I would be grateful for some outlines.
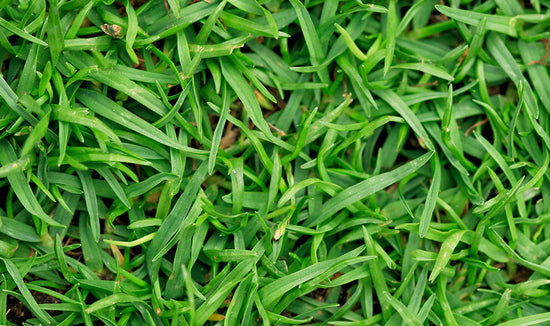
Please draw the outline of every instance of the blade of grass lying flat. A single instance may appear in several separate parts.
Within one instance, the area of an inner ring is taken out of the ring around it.
[[[204,254],[214,261],[219,262],[244,261],[242,260],[253,258],[257,256],[256,252],[250,250],[234,249],[224,249],[220,250],[216,249],[207,249],[203,250]]]
[[[158,276],[157,272],[160,262],[159,260],[153,260],[160,252],[166,250],[166,247],[173,236],[184,226],[193,223],[189,219],[189,211],[202,182],[203,182],[207,171],[207,164],[202,163],[186,186],[183,193],[174,205],[171,211],[164,220],[150,246],[145,257],[150,263],[147,264],[150,276],[154,281]]]
[[[409,125],[421,139],[428,149],[435,150],[434,146],[426,131],[420,122],[417,117],[412,111],[395,92],[389,89],[384,90],[372,90],[376,95],[380,97],[386,102],[397,112],[402,116]]]
[[[268,199],[266,207],[266,212],[268,212],[274,207],[274,203],[277,195],[278,195],[281,182],[282,172],[283,169],[282,166],[279,155],[279,151],[275,148],[273,155],[273,168],[271,174],[270,183],[268,193]]]
[[[538,119],[539,111],[536,99],[529,82],[525,78],[515,60],[501,38],[496,33],[490,33],[487,38],[487,49],[518,88],[520,88],[520,83],[523,83],[524,91],[524,104],[527,110],[529,110],[531,115]]]
[[[286,62],[273,51],[264,45],[253,40],[247,43],[247,44],[255,53],[259,55],[264,59],[265,63],[277,77],[279,77],[283,82],[288,83],[297,82],[299,75],[291,70],[287,62]]]
[[[14,49],[10,43],[8,39],[2,30],[0,30],[0,45],[9,53],[13,55],[15,55],[16,54]]]
[[[368,262],[369,268],[371,275],[372,282],[377,295],[379,297],[382,314],[384,320],[389,320],[391,311],[391,305],[389,296],[391,296],[385,280],[384,279],[380,266],[378,260],[372,260]],[[364,225],[361,228],[363,234],[363,238],[366,246],[368,255],[373,255],[377,256],[374,242],[371,236]]]
[[[321,223],[340,210],[377,192],[402,179],[422,167],[432,156],[435,152],[429,152],[417,158],[392,171],[379,175],[370,178],[354,185],[342,191],[332,198],[325,202],[321,213],[312,219],[305,225],[309,226]]]
[[[51,110],[39,121],[31,132],[28,136],[22,148],[20,153],[21,157],[27,156],[34,147],[46,134],[50,120],[50,116]]]
[[[48,46],[50,51],[52,66],[55,67],[62,50],[64,46],[64,41],[62,27],[60,22],[60,18],[58,4],[55,2],[51,2],[49,7],[47,25],[48,23]]]
[[[21,222],[15,219],[1,217],[0,226],[0,232],[9,236],[15,239],[24,241],[29,242],[40,242],[41,240],[35,229],[27,224]]]
[[[257,245],[251,250],[257,254],[256,258],[247,259],[241,262],[221,281],[217,290],[209,296],[205,302],[198,307],[196,311],[197,325],[203,325],[212,314],[216,311],[226,298],[242,279],[246,277],[254,267],[264,252],[263,241],[258,241]]]
[[[64,42],[64,46],[63,50],[66,51],[107,51],[111,44],[112,37],[108,36],[97,36],[99,37],[66,39]]]
[[[158,173],[141,182],[132,184],[128,186],[125,190],[128,196],[128,198],[132,198],[144,194],[152,189],[164,181],[174,180],[178,176],[168,173]]]
[[[151,36],[143,39],[137,39],[134,46],[141,46],[155,42],[175,34],[191,24],[201,19],[210,15],[214,9],[216,3],[198,2],[184,7],[180,13],[180,17],[165,20],[162,24],[156,23],[151,25],[146,31]]]
[[[0,74],[0,97],[6,102],[9,107],[13,111],[32,125],[34,126],[38,123],[38,119],[32,115],[26,110],[18,104],[19,100],[18,97],[9,85],[4,78],[2,74]]]
[[[133,7],[130,3],[128,0],[125,4],[125,9],[128,19],[128,25],[125,38],[126,40],[126,50],[133,63],[138,64],[139,61],[133,47],[137,34],[139,26],[138,25],[138,18]]]
[[[402,318],[404,323],[407,325],[418,325],[418,326],[422,325],[422,324],[416,315],[406,306],[400,301],[395,298],[387,292],[385,292],[385,295],[387,299],[390,304],[397,312]]]
[[[232,167],[230,171],[229,171],[231,179],[232,189],[232,196],[233,214],[237,214],[241,212],[243,206],[244,194],[244,186],[243,165],[244,163],[242,157],[232,159]]]
[[[65,255],[59,234],[56,234],[55,238],[54,251],[62,274],[65,279],[72,283],[74,279],[74,277],[71,273],[65,259]]]
[[[259,157],[261,161],[269,173],[273,167],[273,162],[269,158],[266,152],[257,135],[252,132],[243,122],[235,118],[231,115],[227,116],[228,121],[232,123],[236,126],[247,136]],[[216,112],[221,113],[222,110],[214,104],[209,102],[208,105]]]
[[[145,303],[142,299],[134,296],[122,293],[116,293],[101,299],[93,303],[86,308],[85,312],[89,314],[94,313],[100,310],[117,305],[118,304],[123,303],[140,302]]]
[[[517,192],[522,193],[532,188],[543,178],[546,173],[550,163],[550,156],[549,152],[545,150],[545,158],[544,163],[540,165],[540,167],[530,180],[523,185],[519,190],[520,191]]]
[[[478,26],[479,22],[486,17],[487,29],[506,34],[515,37],[517,36],[516,25],[515,27],[516,22],[513,18],[504,16],[483,14],[472,11],[448,7],[449,6],[437,5],[434,7],[443,14],[458,21],[475,26]]]
[[[14,192],[25,209],[45,222],[49,225],[57,227],[64,228],[64,226],[58,223],[46,214],[33,193],[31,188],[23,171],[13,170],[7,177],[9,183]],[[4,166],[8,164],[12,164],[17,158],[12,146],[5,140],[0,140],[0,163]]]
[[[275,314],[269,311],[265,311],[269,317],[270,322],[277,323],[283,323],[291,325],[297,325],[304,324],[310,322],[313,318],[313,316],[303,319],[299,319],[287,317],[281,315]],[[358,294],[361,292],[355,292]]]
[[[448,325],[455,326],[459,325],[455,319],[454,314],[450,305],[447,298],[447,276],[442,276],[438,278],[437,287],[437,296],[440,304],[443,311],[444,317]]]
[[[109,170],[105,169],[96,169],[96,170],[107,182],[112,189],[113,191],[121,201],[127,208],[131,208],[131,205],[122,187],[115,177]]]
[[[295,10],[297,15],[308,50],[310,57],[312,65],[318,65],[322,63],[325,57],[321,43],[313,22],[309,13],[303,4],[298,0],[290,0],[291,4]],[[319,72],[319,76],[322,82],[328,82],[328,74],[326,70],[322,70]]]
[[[406,29],[415,16],[417,16],[419,12],[421,12],[426,6],[427,1],[425,0],[421,0],[416,2],[410,7],[405,15],[401,20],[397,28],[396,36],[400,36]]]
[[[208,37],[211,32],[214,25],[220,14],[221,13],[222,13],[227,2],[227,0],[222,0],[208,18],[199,32],[195,40],[196,44],[204,44],[208,38]]]
[[[547,313],[542,313],[524,317],[522,317],[515,319],[502,323],[498,324],[500,325],[505,326],[512,326],[533,325],[542,324],[546,322],[550,321],[550,312],[545,312]]]
[[[9,274],[15,283],[29,306],[29,307],[32,312],[40,321],[49,325],[53,325],[56,323],[51,316],[43,310],[41,309],[33,296],[26,285],[17,267],[11,260],[4,258],[0,258],[4,263]]]
[[[87,114],[83,114],[76,110],[70,110],[60,107],[53,112],[53,119],[56,119],[60,121],[74,123],[86,126],[92,129],[98,130],[103,133],[116,143],[120,144],[120,140],[116,134],[100,120],[97,118],[91,117]]]
[[[1,27],[18,36],[29,41],[45,47],[49,46],[48,45],[47,43],[19,28],[15,26],[11,23],[0,17],[0,27]]]
[[[447,265],[449,263],[452,254],[457,245],[466,231],[464,230],[459,230],[451,233],[442,243],[436,260],[435,265],[429,278],[429,282],[433,282]]]
[[[82,89],[77,92],[77,97],[79,101],[98,114],[105,117],[114,122],[150,138],[160,143],[183,151],[190,154],[204,154],[208,152],[196,149],[181,145],[171,139],[159,130],[147,122],[103,95],[93,91]]]
[[[343,69],[347,76],[351,79],[354,89],[355,89],[363,108],[368,115],[370,114],[369,103],[375,108],[377,109],[378,107],[371,93],[367,87],[366,87],[364,82],[356,68],[356,67],[352,62],[349,56],[345,55],[339,56],[336,60],[339,66]]]
[[[229,326],[238,324],[239,320],[243,320],[242,316],[240,316],[241,307],[245,304],[245,299],[247,294],[250,290],[252,278],[253,274],[251,274],[242,280],[239,284],[234,293],[231,301],[228,307],[225,320],[224,321],[224,326]]]
[[[425,205],[420,218],[419,230],[419,234],[422,239],[429,228],[431,219],[436,206],[437,199],[439,195],[440,188],[441,182],[441,165],[438,156],[434,154],[433,159],[433,166],[434,174],[432,179],[432,183],[428,192]]]
[[[355,43],[353,39],[347,31],[343,27],[336,23],[334,25],[338,31],[339,31],[346,43],[349,49],[359,60],[364,61],[368,59],[368,58],[358,47]]]
[[[416,70],[444,79],[449,81],[453,81],[454,77],[448,73],[445,69],[431,64],[425,63],[405,63],[399,64],[391,66],[392,69],[409,69]]]
[[[21,73],[16,90],[16,94],[21,97],[31,93],[33,89],[35,81],[37,74],[36,75],[38,60],[39,50],[39,46],[36,44],[32,44],[29,52],[26,59],[24,67]],[[54,87],[56,84],[56,80],[54,77],[53,81]]]
[[[164,115],[168,110],[161,100],[154,96],[151,91],[130,80],[125,78],[121,75],[115,73],[114,69],[101,69],[99,70],[90,72],[89,76],[101,83],[105,84],[126,94],[142,104],[147,108],[160,115]]]
[[[93,1],[89,2],[88,2],[84,5],[76,16],[71,25],[65,34],[65,38],[68,39],[74,39],[76,36],[84,20],[92,8],[96,3]]]
[[[256,77],[251,69],[247,68],[236,56],[231,56],[230,58],[237,67],[239,71],[241,71],[264,97],[274,103],[277,103],[276,99]]]
[[[479,247],[480,251],[487,255],[487,256],[495,261],[500,262],[504,262],[508,261],[506,254],[500,247],[494,244],[486,238],[482,237]],[[447,238],[447,234],[443,232],[434,230],[433,228],[430,228],[426,234],[425,238],[435,241],[442,242]],[[418,233],[418,223],[408,223],[406,224],[402,224],[396,227],[398,229],[403,229]],[[467,231],[462,238],[462,242],[469,244],[472,244],[475,235],[475,231]]]
[[[129,248],[138,246],[149,241],[155,237],[156,233],[157,232],[152,232],[154,233],[149,233],[149,234],[140,238],[129,242],[112,240],[104,240],[104,242],[110,244],[115,245],[121,247],[129,247]]]
[[[271,26],[243,18],[225,11],[219,16],[225,23],[227,27],[235,28],[240,31],[247,32],[253,35],[273,37],[274,38],[279,38],[280,32],[276,29]]]
[[[277,207],[279,208],[283,207],[286,202],[292,199],[297,193],[306,188],[313,185],[318,184],[323,184],[337,188],[342,189],[335,184],[331,183],[315,178],[310,178],[305,180],[304,180],[297,183],[288,188],[286,192],[280,197]]]
[[[138,157],[133,153],[132,156],[116,153],[105,153],[100,149],[74,146],[67,149],[67,153],[65,157],[64,163],[82,166],[81,170],[88,170],[87,166],[81,164],[84,162],[108,162],[112,163],[117,162],[121,162],[145,165],[151,165],[151,163]],[[50,162],[55,162],[57,157],[53,156],[47,160]]]
[[[329,277],[349,265],[364,263],[366,261],[373,261],[374,255],[364,256],[360,256],[366,247],[362,246],[353,250],[341,255],[336,258],[323,261],[277,279],[261,288],[259,294],[263,303],[269,302],[269,305],[265,304],[266,308],[271,310],[276,313],[282,312],[293,300],[306,294],[312,291],[316,288]],[[320,274],[316,271],[310,270],[310,272],[316,275],[312,278],[302,271],[314,266],[317,266],[324,269]],[[300,279],[305,280],[305,283],[301,284]],[[273,309],[269,308],[276,305]]]
[[[18,171],[23,171],[28,165],[31,161],[31,159],[28,155],[27,157],[19,159],[13,162],[2,164],[4,165],[0,167],[0,178],[4,178]]]
[[[518,47],[522,58],[527,70],[529,78],[530,78],[534,87],[537,92],[537,95],[546,110],[550,112],[550,95],[547,91],[550,87],[550,76],[547,69],[544,65],[535,63],[544,55],[543,47],[538,45],[539,44],[528,43],[522,40],[518,40]]]
[[[500,153],[497,149],[493,146],[484,138],[478,132],[474,131],[474,135],[476,138],[482,145],[486,150],[490,157],[494,159],[512,184],[517,184],[517,179],[513,172],[505,161],[504,157]]]
[[[260,130],[270,139],[271,132],[267,124],[262,115],[261,109],[252,89],[248,84],[245,79],[232,61],[223,58],[220,59],[223,75],[227,80],[228,83],[233,89],[242,102],[252,121],[256,126]]]
[[[100,226],[98,206],[97,198],[95,189],[93,185],[92,176],[90,171],[83,171],[77,170],[78,177],[79,177],[84,194],[85,201],[87,209],[90,215],[90,223],[92,235],[95,242],[99,241],[100,230]]]
[[[390,0],[388,6],[388,12],[386,16],[385,43],[385,49],[384,72],[384,76],[386,76],[391,66],[393,60],[395,49],[396,44],[397,24],[396,0]]]
[[[260,4],[259,3],[255,1],[237,0],[229,0],[230,3],[234,6],[246,12],[251,13],[257,15],[261,15],[262,13],[261,8],[262,8]]]
[[[208,175],[213,173],[216,162],[216,155],[218,155],[218,150],[220,146],[223,131],[225,126],[225,122],[229,113],[229,92],[227,89],[227,83],[223,83],[223,101],[219,120],[214,131],[214,135],[212,137],[212,146],[210,149],[210,155],[208,158]]]
[[[488,229],[489,233],[495,238],[500,245],[506,252],[509,255],[519,264],[528,268],[545,276],[550,276],[550,270],[547,266],[536,264],[532,262],[528,261],[517,254],[502,238],[494,229]]]
[[[371,136],[377,129],[391,122],[401,123],[405,121],[402,118],[394,116],[388,115],[384,116],[379,118],[371,121],[360,130],[352,136],[347,138],[332,151],[331,156],[335,156],[336,155],[343,150],[347,149],[351,145],[357,141],[357,140],[364,139]],[[317,121],[324,125],[329,126],[328,124],[320,120]]]
[[[162,84],[175,84],[178,82],[178,78],[170,71],[161,72],[147,71],[121,65],[117,64],[112,68],[115,73],[120,74],[127,78],[131,80],[144,82],[149,83],[153,83],[158,82]],[[84,70],[82,68],[79,72]],[[70,78],[73,80],[74,76]]]
[[[98,242],[94,240],[89,221],[89,215],[84,213],[80,213],[79,220],[79,234],[81,239],[82,251],[85,263],[87,267],[95,272],[100,272],[103,268],[103,261],[101,253],[103,251],[100,247]]]

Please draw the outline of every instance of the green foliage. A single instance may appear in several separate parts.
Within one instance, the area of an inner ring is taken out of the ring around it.
[[[0,0],[0,325],[297,325],[532,325],[550,322],[550,146],[549,1],[419,1],[259,0],[162,1]]]

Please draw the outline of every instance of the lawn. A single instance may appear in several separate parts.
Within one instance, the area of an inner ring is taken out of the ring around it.
[[[550,0],[435,1],[285,0],[0,0],[0,325],[333,325],[337,326],[382,325],[550,325],[550,58]]]

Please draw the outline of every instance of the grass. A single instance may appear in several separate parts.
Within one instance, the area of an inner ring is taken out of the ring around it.
[[[5,325],[442,325],[533,325],[550,323],[550,102],[549,47],[550,2],[546,0],[442,1],[304,1],[254,0],[168,1],[0,0],[0,324]]]

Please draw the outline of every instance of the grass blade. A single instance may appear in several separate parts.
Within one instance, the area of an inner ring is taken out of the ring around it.
[[[432,156],[434,152],[429,152],[408,163],[390,172],[375,176],[354,185],[342,191],[328,201],[323,205],[323,209],[321,213],[310,221],[309,220],[308,225],[318,224],[324,221],[340,210],[377,192],[398,181],[422,167]]]

